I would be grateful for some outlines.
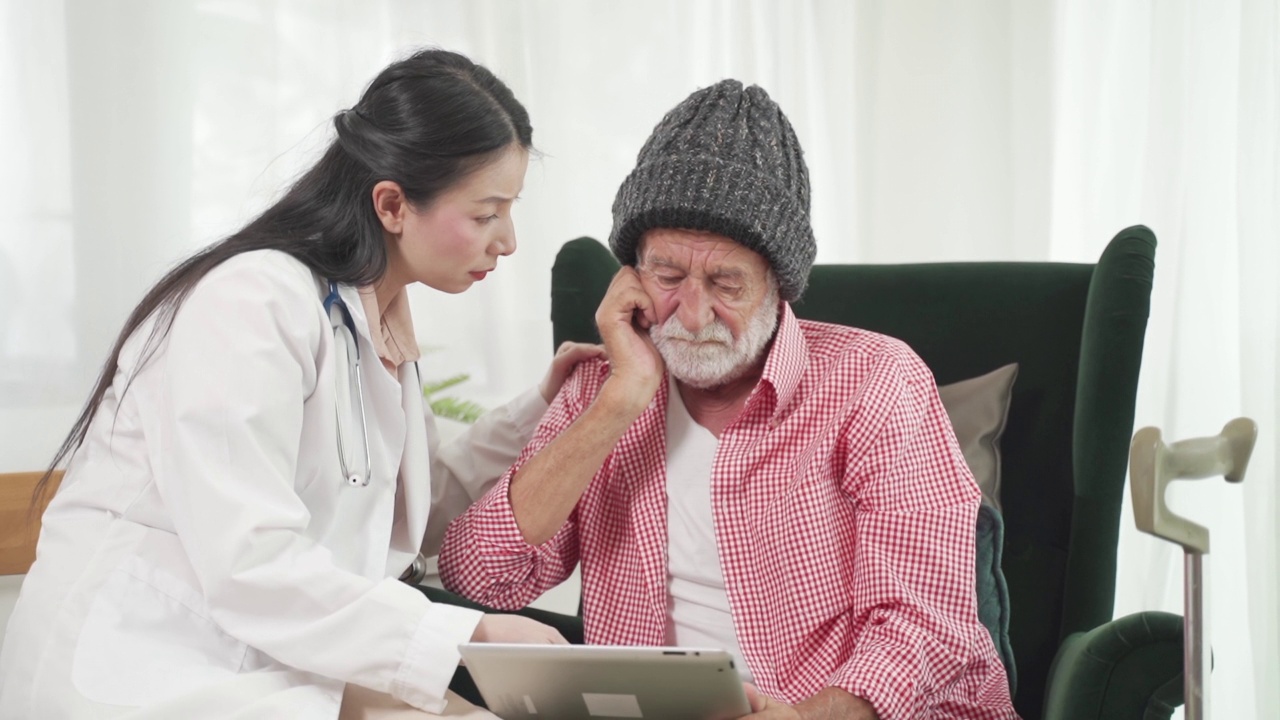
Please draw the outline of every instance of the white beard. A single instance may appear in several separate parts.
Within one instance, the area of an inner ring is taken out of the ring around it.
[[[779,308],[777,290],[772,288],[758,310],[750,319],[744,332],[735,340],[728,326],[718,317],[696,334],[688,331],[673,313],[664,324],[650,328],[650,334],[671,375],[681,382],[698,389],[707,389],[722,386],[743,376],[758,360],[774,334],[778,320]]]

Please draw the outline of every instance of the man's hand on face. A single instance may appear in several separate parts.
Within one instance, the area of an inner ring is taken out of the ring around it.
[[[596,314],[596,320],[611,367],[611,376],[606,388],[613,384],[622,398],[638,412],[648,405],[656,392],[662,379],[664,368],[663,362],[649,335],[649,329],[658,322],[656,310],[653,303],[641,285],[639,276],[633,267],[624,266],[615,276]]]

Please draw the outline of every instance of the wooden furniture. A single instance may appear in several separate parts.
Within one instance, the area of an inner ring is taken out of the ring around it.
[[[41,515],[48,500],[52,498],[62,477],[62,471],[56,471],[52,479],[50,489],[45,493],[44,502],[37,508],[31,508],[31,501],[33,492],[41,476],[42,472],[29,472],[0,474],[0,575],[25,574],[34,560],[36,543],[39,535]]]

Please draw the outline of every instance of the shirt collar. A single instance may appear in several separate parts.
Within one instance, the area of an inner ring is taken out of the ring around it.
[[[381,359],[395,367],[420,358],[421,353],[416,340],[406,289],[402,287],[389,304],[385,312],[380,312],[374,288],[366,286],[359,289],[360,302],[367,320],[372,343],[378,355]]]
[[[775,337],[767,356],[757,390],[766,383],[773,389],[776,402],[772,416],[772,421],[779,422],[789,410],[808,362],[808,348],[798,321],[793,312],[789,303],[783,301]]]

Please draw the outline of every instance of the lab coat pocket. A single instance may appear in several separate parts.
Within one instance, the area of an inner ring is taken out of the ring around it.
[[[133,557],[111,573],[92,602],[75,649],[71,678],[79,692],[92,701],[129,706],[146,706],[231,678],[239,672],[248,646],[223,632],[209,617],[201,594],[170,574]]]

